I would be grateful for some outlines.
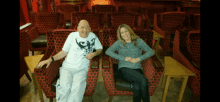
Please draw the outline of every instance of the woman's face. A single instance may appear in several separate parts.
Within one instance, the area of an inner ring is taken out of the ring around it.
[[[126,28],[122,27],[120,30],[121,36],[125,41],[127,41],[131,39],[130,37],[130,33]]]

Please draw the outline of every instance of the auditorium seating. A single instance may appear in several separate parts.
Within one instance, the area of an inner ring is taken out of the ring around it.
[[[35,13],[33,12],[31,15],[32,19],[30,20],[33,22],[32,27],[27,33],[28,35],[28,40],[30,44],[30,49],[28,50],[32,51],[32,56],[34,53],[34,51],[46,51],[47,43],[46,34],[49,33],[54,29],[61,29],[66,27],[65,22],[64,15],[62,13],[54,12],[49,12],[39,13],[41,12]]]
[[[198,96],[200,96],[200,82],[201,78],[200,73],[200,31],[189,31],[188,36],[187,35],[188,40],[182,39],[185,35],[181,35],[184,30],[176,30],[175,35],[173,49],[173,58],[183,65],[191,71],[197,75],[195,76],[190,76],[188,79],[188,80],[187,84],[191,91],[193,95]],[[182,46],[188,47],[187,48],[187,50],[183,50],[189,54],[189,56],[186,56],[180,51]],[[194,63],[191,62],[194,61]],[[193,57],[188,57],[191,56]],[[193,59],[190,59],[191,58]]]
[[[88,73],[86,90],[84,96],[89,96],[89,100],[92,102],[92,96],[94,93],[100,69],[101,69],[102,75],[107,93],[109,97],[109,101],[111,101],[113,96],[120,95],[133,95],[132,91],[128,88],[117,86],[121,82],[117,78],[115,68],[119,61],[112,58],[106,55],[105,52],[117,39],[117,30],[120,24],[126,24],[130,26],[138,36],[142,39],[152,48],[153,44],[153,38],[154,36],[152,30],[157,32],[165,38],[160,38],[160,45],[165,53],[161,55],[171,56],[198,76],[190,76],[187,83],[193,95],[200,96],[200,53],[200,7],[194,6],[196,7],[181,6],[181,12],[172,11],[175,6],[172,3],[171,12],[167,12],[165,7],[169,6],[169,4],[162,1],[157,4],[155,0],[154,3],[144,6],[140,4],[131,4],[131,6],[121,4],[116,6],[117,3],[109,5],[92,5],[90,12],[82,12],[81,7],[74,4],[58,4],[55,8],[55,12],[31,12],[29,19],[31,24],[30,28],[25,32],[20,33],[20,71],[20,79],[25,73],[28,78],[27,72],[28,69],[22,58],[27,55],[29,49],[34,56],[34,51],[45,51],[44,55],[41,61],[45,60],[61,51],[61,49],[68,35],[72,32],[77,31],[77,27],[80,20],[84,19],[89,22],[92,32],[96,34],[100,41],[103,47],[103,50],[100,56],[94,57],[90,62],[90,68]],[[36,78],[47,98],[55,98],[56,92],[55,86],[56,82],[59,77],[59,68],[64,60],[64,58],[54,62],[47,69],[44,65],[41,69],[35,69]],[[164,67],[158,68],[153,61],[159,61],[157,57],[154,56],[142,61],[143,72],[149,83],[149,96],[153,95],[159,82],[164,70]],[[94,62],[98,62],[98,66],[94,67]],[[117,0],[116,1],[124,2],[127,0]],[[87,6],[91,4],[85,3],[84,6]],[[128,86],[131,83],[127,83]]]
[[[158,32],[161,35],[165,37],[162,40],[161,38],[160,44],[163,49],[165,53],[165,55],[171,55],[172,51],[172,42],[174,37],[172,36],[175,36],[175,32],[178,28],[179,29],[183,27],[183,22],[184,22],[186,17],[186,13],[182,12],[166,12],[162,13],[156,13],[154,16],[154,31]]]

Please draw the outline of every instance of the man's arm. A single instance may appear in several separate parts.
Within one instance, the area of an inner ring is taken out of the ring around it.
[[[103,49],[97,49],[94,53],[93,51],[94,55],[95,56],[100,55]]]
[[[58,52],[57,54],[53,56],[54,60],[55,61],[59,60],[63,58],[67,55],[67,52],[66,52],[62,50],[63,51]],[[46,64],[48,65],[46,67],[47,69],[52,61],[52,60],[53,59],[49,58],[46,60],[42,61],[38,64],[36,68],[38,69],[45,65]]]
[[[63,58],[67,55],[67,52],[66,52],[62,50],[63,51],[58,52],[56,55],[52,56],[54,58],[54,62],[55,61],[59,60]],[[50,58],[47,59],[51,62],[52,62],[52,59]]]
[[[89,53],[84,57],[88,59],[89,59],[89,60],[98,55],[101,54],[102,50],[103,49],[98,49],[94,52]]]

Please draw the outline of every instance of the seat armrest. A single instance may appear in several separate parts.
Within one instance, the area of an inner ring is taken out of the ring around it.
[[[154,64],[156,69],[160,69],[163,68],[163,67],[160,61],[154,61]]]
[[[103,61],[103,68],[109,68],[110,67],[109,64],[111,62],[107,61]]]
[[[28,37],[30,42],[37,38],[39,33],[37,29],[37,26],[36,25],[34,26],[29,30],[27,32]]]
[[[106,25],[107,23],[107,29],[110,29],[112,27],[111,20],[111,13],[107,13],[106,16],[106,21],[107,19]]]
[[[160,35],[165,36],[165,31],[164,31],[161,29],[156,25],[154,25],[154,31],[155,31],[160,34]]]
[[[192,64],[199,70],[200,70],[200,63],[198,62],[191,61]]]
[[[56,29],[65,29],[66,28],[66,24],[59,24]]]
[[[113,64],[112,58],[108,57],[109,63],[110,61],[109,68],[102,68],[102,74],[104,82],[105,87],[108,95],[111,96],[115,93],[111,93],[116,91],[111,89],[115,89],[115,81],[114,77]]]
[[[59,67],[62,65],[58,62],[60,61],[54,61],[56,62],[52,62],[47,69],[45,64],[41,69],[35,69],[34,72],[36,75],[36,77],[38,81],[39,82],[41,87],[45,94],[47,94],[49,88],[50,89],[52,90],[52,84],[51,84],[54,80],[55,82],[56,76],[57,78],[57,74],[58,73],[54,74],[54,70],[56,70],[59,74]],[[53,50],[54,51],[50,50],[50,52],[48,49],[41,60],[42,61],[47,59],[51,56],[52,56],[56,54],[55,52],[57,51]],[[48,77],[49,76],[51,77]]]
[[[92,67],[92,69],[100,67],[98,65],[98,61],[92,61],[91,69]]]
[[[55,49],[47,49],[44,55],[40,61],[40,62],[46,60],[51,56],[52,56],[53,52],[54,54]],[[43,67],[39,69],[35,69],[34,72],[36,73],[40,73],[45,71],[46,69],[46,65],[43,65],[45,66],[41,66]]]

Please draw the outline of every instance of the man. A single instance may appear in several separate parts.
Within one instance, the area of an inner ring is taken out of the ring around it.
[[[100,54],[101,54],[103,48],[98,38],[94,33],[90,32],[91,29],[88,22],[85,20],[81,20],[78,25],[77,30],[77,32],[74,32],[70,33],[66,40],[64,45],[63,46],[62,50],[55,55],[48,59],[40,62],[36,68],[40,68],[46,64],[48,65],[46,67],[47,69],[51,62],[59,60],[65,57],[66,56],[65,60],[63,62],[62,67],[60,67],[60,77],[57,82],[56,87],[56,96],[57,102],[82,102],[82,101],[86,87],[86,81],[90,59]],[[96,49],[95,53],[93,50]]]

